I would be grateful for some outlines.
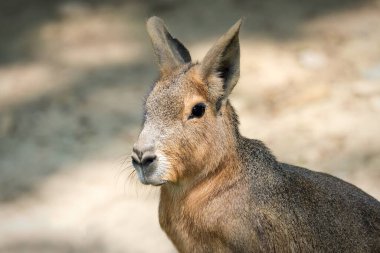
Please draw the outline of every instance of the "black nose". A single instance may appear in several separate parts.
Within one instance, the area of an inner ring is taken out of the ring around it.
[[[148,149],[142,150],[136,147],[133,148],[132,157],[132,162],[135,167],[142,167],[140,168],[145,169],[147,168],[153,163],[157,160],[157,156],[153,153],[152,149]]]

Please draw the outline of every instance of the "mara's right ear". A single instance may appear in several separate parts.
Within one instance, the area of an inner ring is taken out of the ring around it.
[[[217,76],[222,79],[222,87],[215,87],[218,89],[223,89],[223,98],[227,98],[236,84],[239,78],[240,74],[240,55],[239,36],[239,32],[242,21],[241,19],[237,22],[221,37],[218,40],[214,45],[208,52],[201,63],[201,75],[204,80],[212,80],[212,77]],[[220,85],[211,83],[208,85]]]
[[[153,46],[154,52],[158,61],[159,66],[161,74],[165,73],[174,69],[186,63],[191,62],[191,57],[188,51],[180,41],[172,37],[172,36],[168,31],[162,19],[154,16],[149,18],[147,22],[147,30],[151,39]]]

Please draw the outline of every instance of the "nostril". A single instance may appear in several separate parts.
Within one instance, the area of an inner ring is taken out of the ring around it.
[[[139,162],[141,160],[143,153],[143,152],[138,149],[139,148],[133,147],[133,151],[132,149],[133,153],[138,157],[134,157],[132,155],[132,159],[133,158]]]
[[[132,154],[131,158],[133,166],[134,164],[135,166],[140,164],[139,160],[134,156]]]
[[[156,155],[151,155],[143,157],[143,158],[141,163],[143,167],[147,167],[156,160],[157,156],[156,158]]]

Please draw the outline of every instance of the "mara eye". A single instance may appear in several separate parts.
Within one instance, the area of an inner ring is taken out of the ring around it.
[[[189,119],[195,118],[199,118],[203,116],[205,112],[206,106],[204,103],[199,103],[195,105],[192,109],[191,116],[190,114]]]

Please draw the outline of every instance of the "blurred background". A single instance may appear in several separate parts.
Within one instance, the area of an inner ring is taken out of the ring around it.
[[[247,136],[263,140],[272,150],[279,160],[330,173],[354,184],[379,199],[380,191],[380,1],[360,0],[255,0],[195,1],[155,0],[105,1],[14,0],[0,2],[0,252],[175,252],[171,244],[159,227],[157,218],[158,188],[141,186],[134,180],[127,180],[131,170],[128,161],[132,145],[141,129],[142,98],[157,75],[157,71],[149,40],[145,30],[145,22],[150,15],[158,15],[165,20],[171,32],[189,48],[194,58],[200,60],[215,40],[242,16],[246,18],[241,33],[241,78],[231,98],[240,116],[242,133]]]

